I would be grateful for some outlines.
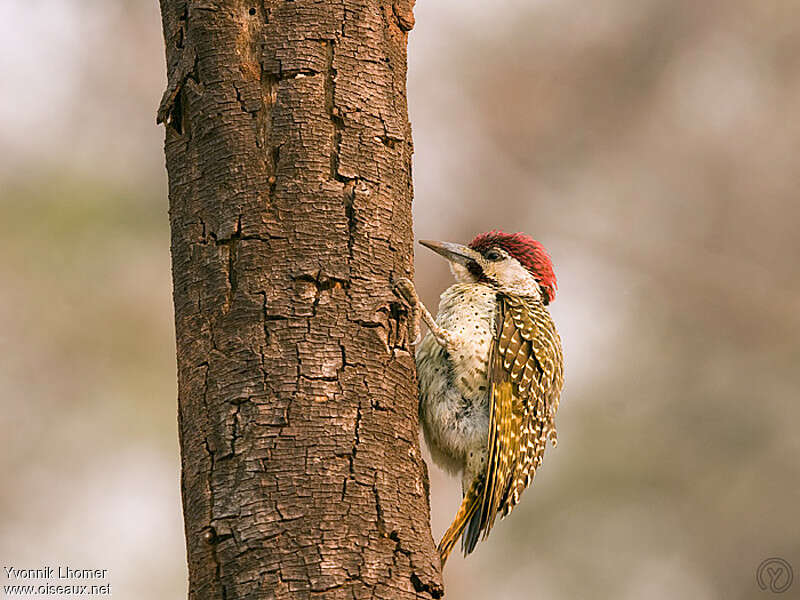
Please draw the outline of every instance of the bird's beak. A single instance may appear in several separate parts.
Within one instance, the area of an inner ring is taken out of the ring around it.
[[[470,261],[477,262],[481,255],[477,252],[466,246],[459,244],[447,242],[443,242],[424,240],[420,240],[420,244],[429,248],[444,257],[448,260],[466,266]]]

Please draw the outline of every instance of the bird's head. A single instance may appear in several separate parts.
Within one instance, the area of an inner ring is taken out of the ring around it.
[[[448,259],[452,271],[456,279],[461,283],[480,282],[492,285],[503,291],[540,298],[545,305],[553,301],[557,287],[556,279],[549,254],[539,242],[521,232],[511,234],[493,230],[476,236],[467,246],[448,242],[420,241],[420,243]]]

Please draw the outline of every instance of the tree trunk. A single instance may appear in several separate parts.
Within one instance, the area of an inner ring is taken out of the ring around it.
[[[415,367],[409,347],[407,315],[391,292],[391,279],[412,274],[411,143],[405,92],[407,33],[413,25],[412,0],[193,0],[161,0],[169,82],[159,110],[159,121],[166,121],[166,154],[169,182],[182,460],[182,487],[189,566],[189,598],[435,598],[442,595],[439,564],[430,533],[427,477],[418,442]]]

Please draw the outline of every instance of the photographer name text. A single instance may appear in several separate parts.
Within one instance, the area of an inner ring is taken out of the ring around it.
[[[108,577],[109,569],[86,569],[74,568],[67,566],[44,566],[37,568],[28,568],[4,567],[5,576],[10,580],[53,579],[104,579]]]

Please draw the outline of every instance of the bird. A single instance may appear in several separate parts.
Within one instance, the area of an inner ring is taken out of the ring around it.
[[[443,568],[459,537],[465,557],[474,550],[479,540],[487,538],[499,512],[504,518],[514,509],[541,463],[548,440],[554,448],[557,442],[555,419],[564,380],[562,341],[547,307],[554,301],[557,285],[552,260],[542,244],[524,233],[509,233],[493,230],[476,236],[468,245],[447,242],[419,241],[423,245],[447,259],[456,282],[443,292],[435,320],[419,298],[413,283],[405,277],[394,282],[394,291],[411,309],[416,331],[420,317],[430,329],[415,351],[419,388],[419,416],[424,438],[434,461],[450,473],[461,476],[463,499],[455,518],[437,546]]]

